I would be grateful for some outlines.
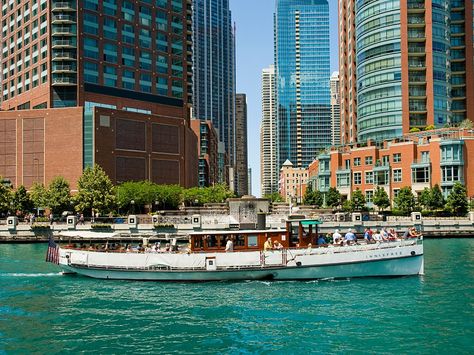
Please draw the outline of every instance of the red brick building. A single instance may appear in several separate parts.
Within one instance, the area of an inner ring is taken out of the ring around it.
[[[219,182],[218,159],[218,139],[217,132],[210,120],[191,119],[191,127],[197,137],[197,141],[199,160],[199,186],[203,187],[212,185]]]
[[[325,193],[331,187],[336,187],[344,198],[350,199],[352,191],[359,189],[364,193],[368,206],[372,206],[373,194],[377,186],[383,187],[392,201],[401,187],[410,186],[415,194],[419,193],[426,187],[432,187],[438,183],[446,197],[456,181],[466,185],[468,196],[474,196],[474,178],[471,160],[474,156],[474,131],[449,128],[407,135],[402,138],[386,141],[378,145],[371,142],[339,148],[332,148],[319,156],[309,167],[309,182],[315,188]]]
[[[287,159],[280,170],[279,191],[280,194],[287,203],[292,202],[302,204],[308,180],[308,169],[294,167],[292,163]]]
[[[191,4],[188,0],[103,2],[98,0],[76,1],[38,1],[21,0],[3,5],[1,14],[2,28],[0,60],[2,73],[1,77],[0,132],[3,138],[0,144],[0,175],[11,180],[15,187],[23,183],[27,188],[35,181],[47,184],[55,175],[61,175],[68,179],[73,188],[84,167],[100,164],[114,182],[147,179],[159,183],[176,183],[186,187],[197,185],[197,140],[189,124],[191,88],[191,53],[190,32]]]

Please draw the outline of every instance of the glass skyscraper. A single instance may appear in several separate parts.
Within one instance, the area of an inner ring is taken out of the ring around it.
[[[219,141],[224,143],[231,165],[235,165],[235,51],[234,34],[228,0],[194,0],[193,5],[193,70],[193,95],[194,117],[203,120],[211,120],[219,135]]]
[[[327,0],[277,0],[274,20],[275,42],[275,63],[277,83],[277,120],[279,140],[279,166],[288,159],[297,167],[307,166],[313,161],[319,151],[331,144],[331,123],[329,79],[330,74],[329,25],[329,8]]]

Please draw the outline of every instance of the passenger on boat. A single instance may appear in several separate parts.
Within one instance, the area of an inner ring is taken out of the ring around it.
[[[283,249],[283,245],[277,240],[276,239],[273,243],[273,249],[278,250]]]
[[[389,231],[389,240],[392,241],[397,240],[398,238],[398,236],[396,232],[392,227]]]
[[[348,232],[346,233],[344,238],[347,245],[349,245],[356,241],[357,239],[355,235],[352,231],[352,229],[348,229]]]
[[[370,228],[365,228],[364,236],[364,240],[368,243],[372,243],[373,237],[372,239],[372,234],[373,234]]]
[[[389,235],[385,227],[383,227],[380,234],[381,234],[382,240],[384,241],[388,241],[389,239]]]
[[[327,244],[326,240],[323,235],[319,235],[319,237],[317,243],[320,246],[325,245]]]
[[[264,251],[272,250],[273,248],[272,240],[269,236],[264,244]]]
[[[233,243],[232,238],[228,237],[227,236],[227,240],[225,250],[227,252],[233,252]]]
[[[373,240],[376,242],[382,242],[383,240],[383,239],[381,235],[377,229],[373,235]]]
[[[312,244],[310,243],[307,245],[306,254],[311,254],[312,250]]]
[[[339,244],[342,238],[342,235],[340,234],[338,229],[336,229],[335,232],[332,237],[333,237],[333,244]]]
[[[409,233],[409,237],[412,238],[418,238],[421,234],[417,231],[415,227],[412,227]]]

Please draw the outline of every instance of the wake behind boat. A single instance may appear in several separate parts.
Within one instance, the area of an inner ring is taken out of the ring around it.
[[[188,247],[179,249],[168,245],[165,250],[156,246],[147,246],[147,238],[139,248],[124,247],[119,244],[106,244],[98,248],[72,245],[48,247],[48,255],[57,252],[50,260],[57,263],[67,273],[75,273],[95,278],[110,279],[162,281],[206,281],[229,280],[302,280],[335,278],[401,276],[423,274],[423,244],[421,236],[407,239],[398,239],[372,243],[359,242],[355,241],[346,245],[325,244],[318,246],[318,226],[321,222],[317,220],[288,220],[285,229],[238,231],[200,232],[190,233]],[[91,239],[90,231],[86,238]]]

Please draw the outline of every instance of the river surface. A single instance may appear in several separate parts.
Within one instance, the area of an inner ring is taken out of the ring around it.
[[[55,265],[44,263],[46,244],[22,245],[0,245],[0,354],[115,353],[161,354],[166,353],[193,354],[254,354],[267,353],[300,354],[315,353],[434,354],[439,353],[474,354],[474,239],[425,240],[425,276],[303,282],[259,282],[160,283],[150,282],[104,281],[75,276],[62,276]]]

